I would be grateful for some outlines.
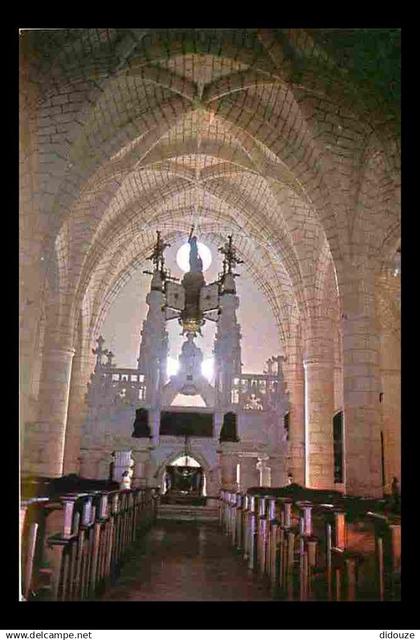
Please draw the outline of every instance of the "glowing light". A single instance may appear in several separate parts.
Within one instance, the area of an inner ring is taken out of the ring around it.
[[[207,380],[212,381],[214,374],[214,358],[210,358],[203,360],[201,367],[202,374]],[[168,356],[167,361],[167,374],[169,377],[177,374],[179,370],[179,361],[176,359]]]
[[[184,243],[178,250],[176,257],[176,261],[180,269],[185,272],[189,272],[189,262],[190,246],[188,243]],[[210,266],[212,262],[212,255],[210,250],[207,246],[200,242],[197,243],[199,256],[201,257],[203,264],[203,272],[207,271]]]
[[[214,358],[209,358],[202,361],[201,370],[204,377],[210,382],[211,382],[214,375]]]
[[[182,466],[199,467],[201,466],[199,462],[198,462],[193,458],[189,456],[181,455],[175,460],[171,463],[171,466]]]
[[[178,372],[179,366],[179,361],[171,357],[167,357],[167,374],[169,377],[174,375]]]

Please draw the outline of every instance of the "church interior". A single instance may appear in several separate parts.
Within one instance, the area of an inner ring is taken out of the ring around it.
[[[400,32],[396,29],[23,29],[19,31],[20,71],[20,491],[21,600],[248,600],[398,600],[400,596],[401,517],[400,304],[401,278],[400,169]]]

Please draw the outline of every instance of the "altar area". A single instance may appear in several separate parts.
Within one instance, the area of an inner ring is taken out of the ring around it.
[[[149,293],[146,298],[148,310],[143,323],[137,368],[118,368],[113,361],[114,357],[101,336],[97,339],[96,364],[87,392],[87,415],[82,431],[80,474],[85,477],[106,479],[112,462],[112,479],[119,482],[124,472],[129,471],[132,486],[158,486],[165,501],[205,501],[206,497],[218,496],[221,488],[243,490],[253,486],[284,486],[287,481],[288,434],[287,421],[289,402],[283,372],[284,357],[280,355],[269,359],[263,372],[243,374],[241,358],[241,329],[236,316],[240,302],[235,283],[235,268],[241,264],[231,235],[219,250],[222,255],[222,270],[215,282],[206,283],[203,273],[203,261],[192,228],[189,239],[188,269],[180,282],[171,277],[164,255],[167,246],[159,232],[150,259],[154,268],[145,274],[151,276]],[[195,342],[211,322],[216,326],[213,350],[214,358],[214,379],[212,383],[203,373],[203,353]],[[167,326],[168,322],[179,322],[184,340],[178,358],[178,371],[172,375],[167,373],[168,339]]]

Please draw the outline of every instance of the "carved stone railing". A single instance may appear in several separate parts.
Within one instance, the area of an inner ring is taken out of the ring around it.
[[[273,374],[242,374],[234,378],[232,382],[231,399],[232,404],[246,411],[271,410],[276,409],[287,400],[284,381],[281,376]]]
[[[21,550],[21,582],[22,598],[26,600],[82,600],[93,599],[115,579],[128,549],[142,533],[150,527],[156,516],[159,491],[154,488],[140,488],[123,491],[92,491],[62,495],[58,497],[40,498],[22,501],[20,514]]]
[[[306,491],[301,487],[300,496],[293,489],[287,496],[287,489],[277,491],[285,495],[274,495],[276,490],[252,490],[246,494],[222,491],[220,507],[220,525],[234,547],[241,552],[250,569],[270,585],[274,596],[282,599],[303,601],[312,600],[346,601],[363,600],[400,600],[400,576],[401,524],[399,515],[372,512],[375,501],[342,497],[324,492]],[[305,493],[310,496],[310,500],[304,500]]]
[[[121,368],[116,368],[112,366],[101,365],[97,367],[91,377],[86,398],[88,406],[93,407],[97,407],[115,403],[116,400],[136,406],[141,402],[144,402],[146,397],[146,390],[145,375],[135,369]]]

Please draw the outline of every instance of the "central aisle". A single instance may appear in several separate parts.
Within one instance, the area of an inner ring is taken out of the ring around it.
[[[116,584],[103,595],[102,600],[123,601],[251,601],[272,600],[269,589],[253,576],[240,556],[236,555],[227,538],[220,531],[216,523],[201,523],[189,522],[159,521],[138,543],[136,548],[126,560]]]

